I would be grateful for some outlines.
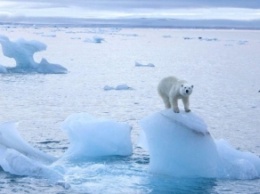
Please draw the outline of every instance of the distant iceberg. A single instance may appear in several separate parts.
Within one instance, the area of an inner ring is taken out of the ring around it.
[[[251,179],[260,178],[260,158],[253,154],[239,151],[231,147],[228,143],[223,140],[214,140],[208,131],[205,123],[200,117],[193,113],[181,113],[177,114],[170,110],[165,110],[153,114],[143,119],[140,123],[144,132],[141,141],[142,146],[148,149],[150,156],[150,171],[159,174],[164,174],[177,177],[194,177],[213,178],[236,179]]]
[[[151,63],[148,63],[146,64],[136,61],[135,64],[136,67],[155,67],[155,65]]]
[[[105,41],[105,39],[101,37],[95,36],[92,38],[87,38],[83,41],[89,43],[95,43],[99,44]]]
[[[0,43],[2,46],[2,48],[4,56],[6,56],[10,58],[14,58],[16,62],[16,66],[14,67],[6,67],[2,65],[0,67],[0,73],[26,73],[31,72],[49,74],[62,74],[67,73],[67,69],[59,64],[54,64],[50,63],[45,59],[41,59],[43,60],[39,63],[35,62],[33,58],[34,53],[37,52],[41,51],[46,50],[47,46],[45,44],[38,41],[33,40],[31,41],[27,41],[23,39],[20,39],[16,41],[10,41],[8,37],[0,35]]]

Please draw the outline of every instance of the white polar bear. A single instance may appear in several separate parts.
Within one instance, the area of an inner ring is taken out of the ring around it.
[[[158,86],[158,92],[159,94],[162,98],[164,102],[166,108],[172,108],[175,113],[179,113],[178,103],[178,99],[182,99],[184,106],[186,112],[190,112],[189,103],[189,97],[192,92],[193,88],[193,85],[188,85],[186,81],[184,80],[180,80],[173,76],[169,76],[171,77],[167,77],[161,80]]]

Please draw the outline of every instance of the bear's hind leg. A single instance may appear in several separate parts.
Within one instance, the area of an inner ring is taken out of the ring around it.
[[[163,98],[162,96],[163,101],[165,105],[166,110],[167,109],[171,108],[171,104],[170,103],[169,98],[164,96]]]

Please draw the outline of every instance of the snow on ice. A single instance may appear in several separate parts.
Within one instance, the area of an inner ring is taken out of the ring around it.
[[[35,40],[28,41],[23,39],[21,39],[14,41],[10,41],[8,37],[0,35],[0,43],[2,46],[2,48],[4,56],[6,56],[10,58],[14,58],[16,62],[16,66],[14,67],[6,67],[2,65],[0,65],[0,73],[23,73],[32,72],[49,74],[60,74],[67,73],[67,69],[59,64],[55,64],[49,63],[46,59],[42,59],[40,63],[35,62],[33,58],[34,53],[37,52],[41,51],[46,50],[47,46],[45,44]]]

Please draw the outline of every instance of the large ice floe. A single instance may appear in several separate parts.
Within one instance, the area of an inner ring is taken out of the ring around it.
[[[0,44],[2,45],[2,49],[4,56],[11,58],[13,58],[16,62],[16,66],[14,67],[6,67],[2,65],[0,65],[0,73],[26,73],[31,72],[49,74],[62,74],[67,73],[67,69],[64,67],[58,64],[49,63],[46,59],[43,58],[40,63],[35,62],[33,56],[35,52],[46,50],[47,46],[45,44],[35,40],[28,41],[23,39],[19,39],[15,41],[10,41],[8,37],[0,35]]]
[[[245,179],[251,179],[260,178],[260,158],[252,153],[244,152],[236,150],[225,141],[223,140],[214,140],[211,136],[204,121],[200,117],[193,113],[183,113],[177,114],[170,110],[165,110],[153,114],[143,119],[140,124],[143,129],[143,134],[141,140],[142,145],[147,148],[150,155],[150,164],[149,168],[152,173],[164,174],[179,177],[203,177],[210,178]]]

